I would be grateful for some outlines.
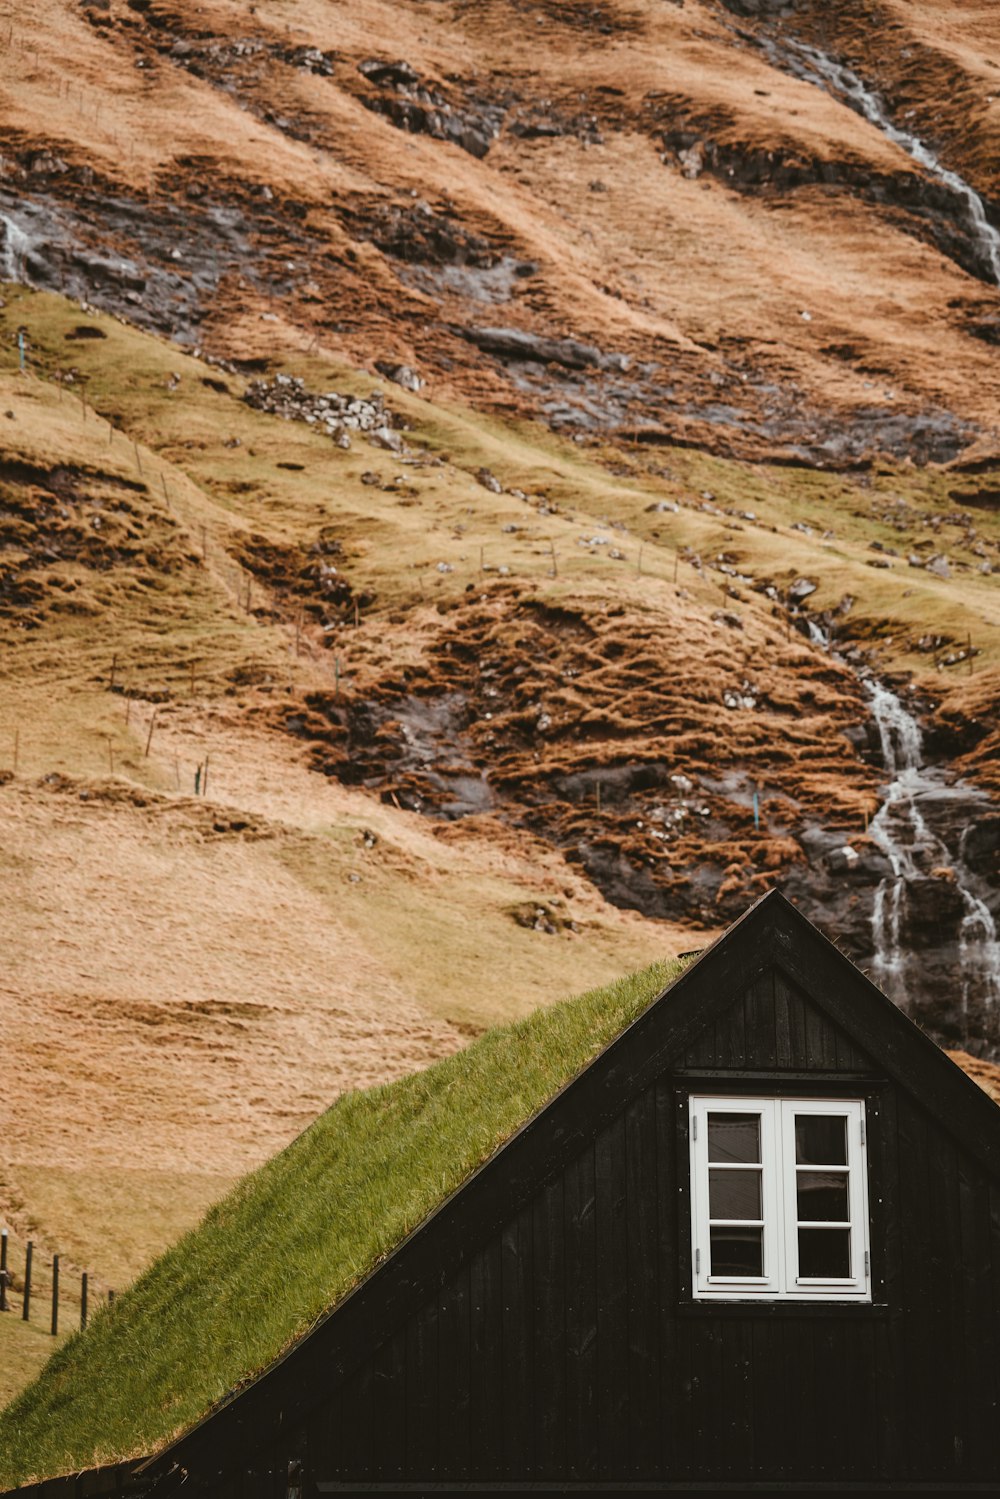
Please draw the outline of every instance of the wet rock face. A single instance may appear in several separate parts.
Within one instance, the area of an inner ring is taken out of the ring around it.
[[[940,1045],[960,1047],[981,1058],[1000,1059],[1000,950],[994,936],[1000,920],[1000,818],[983,792],[948,775],[944,770],[925,766],[912,779],[911,795],[900,799],[883,818],[883,837],[906,874],[899,880],[888,855],[868,837],[851,839],[852,859],[841,858],[843,839],[815,824],[798,834],[808,861],[790,871],[783,885],[784,891]]]
[[[771,17],[793,12],[795,8],[795,0],[722,0],[725,7],[735,14],[746,17]]]
[[[407,264],[426,266],[468,266],[490,270],[501,257],[488,239],[468,229],[447,212],[437,211],[426,203],[370,204],[361,201],[343,208],[344,221],[355,238],[371,242],[388,255]]]
[[[225,201],[221,196],[186,202],[166,193],[145,200],[98,181],[89,172],[70,172],[53,178],[24,175],[18,188],[0,185],[0,273],[41,289],[57,291],[122,316],[141,327],[168,335],[183,344],[195,344],[229,269],[235,264],[260,291],[287,292],[288,271],[276,251],[286,253],[296,236],[295,215],[270,207],[270,200]]]
[[[981,814],[966,827],[961,837],[961,856],[967,866],[976,874],[995,882],[1000,882],[1000,813]]]
[[[376,92],[363,95],[361,101],[368,109],[385,116],[401,129],[452,142],[476,158],[485,158],[505,116],[503,107],[475,98],[467,90],[460,100],[453,100],[421,79],[417,71],[406,61],[387,62],[377,59],[369,59],[358,64],[358,70],[374,87]]]

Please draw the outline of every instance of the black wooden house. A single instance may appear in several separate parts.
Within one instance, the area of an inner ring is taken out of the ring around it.
[[[239,1499],[305,1499],[369,1486],[384,1490],[455,1488],[881,1488],[1000,1488],[1000,1110],[779,894],[760,901],[285,1357],[228,1404],[125,1479],[130,1492]]]

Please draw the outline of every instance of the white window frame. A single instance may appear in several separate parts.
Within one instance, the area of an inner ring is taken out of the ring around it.
[[[689,1100],[692,1285],[695,1300],[728,1300],[871,1301],[871,1293],[866,1110],[864,1099],[752,1097],[692,1095]],[[762,1223],[763,1275],[759,1277],[712,1276],[709,1198],[708,1114],[727,1112],[760,1116]],[[797,1167],[795,1149],[795,1117],[806,1114],[844,1117],[846,1123],[849,1223],[829,1226],[849,1227],[851,1275],[844,1278],[799,1278],[797,1171],[824,1167]]]

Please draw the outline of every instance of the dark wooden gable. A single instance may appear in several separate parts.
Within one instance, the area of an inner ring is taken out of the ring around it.
[[[428,1220],[323,1323],[245,1391],[145,1468],[155,1493],[169,1493],[185,1471],[190,1492],[243,1496],[278,1493],[289,1463],[323,1484],[746,1481],[862,1482],[910,1477],[965,1482],[1000,1476],[997,1451],[1000,1288],[1000,1118],[994,1105],[780,896],[760,902]],[[871,1156],[878,1170],[877,1306],[707,1305],[689,1297],[686,1093],[707,1083],[722,1088],[797,1093],[806,1086],[866,1096],[883,1122]]]
[[[778,967],[771,966],[744,987],[714,1021],[705,1024],[681,1054],[684,1068],[722,1074],[740,1070],[763,1072],[781,1071],[863,1073],[879,1070],[869,1055],[819,1006],[813,1003]]]

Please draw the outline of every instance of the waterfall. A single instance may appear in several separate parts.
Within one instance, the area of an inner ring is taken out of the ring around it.
[[[989,267],[993,280],[1000,286],[1000,233],[988,220],[982,198],[958,174],[943,166],[936,156],[918,137],[896,125],[889,116],[882,101],[851,69],[829,57],[817,48],[794,40],[766,38],[761,41],[772,62],[783,65],[797,77],[831,92],[884,133],[930,175],[945,186],[963,202],[970,230],[985,265]]]
[[[32,247],[32,242],[28,235],[6,214],[0,214],[0,230],[2,234],[0,241],[0,279],[15,282],[24,281],[26,258]]]
[[[950,791],[939,773],[924,766],[922,734],[916,720],[886,685],[870,680],[865,683],[880,737],[883,762],[888,778],[883,801],[869,828],[870,837],[888,860],[892,873],[884,878],[876,891],[872,915],[873,969],[884,991],[905,1009],[908,1001],[908,977],[919,958],[905,950],[901,935],[910,886],[937,868],[948,868],[964,910],[958,933],[958,973],[963,1013],[968,1014],[970,1001],[980,998],[990,1005],[1000,999],[1000,945],[996,922],[985,900],[975,892],[976,879],[965,863],[960,848],[953,852],[931,829],[921,807],[922,799],[947,798]],[[954,790],[955,799],[966,799],[968,789],[959,787]]]

